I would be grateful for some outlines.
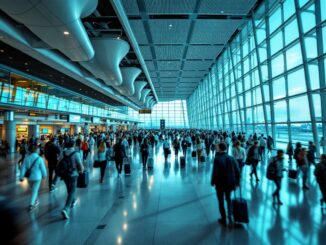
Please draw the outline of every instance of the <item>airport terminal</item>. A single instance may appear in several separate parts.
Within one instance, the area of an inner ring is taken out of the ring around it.
[[[269,244],[310,245],[326,243],[326,0],[4,0],[0,0],[0,244],[30,245],[127,244],[183,245],[212,244]]]

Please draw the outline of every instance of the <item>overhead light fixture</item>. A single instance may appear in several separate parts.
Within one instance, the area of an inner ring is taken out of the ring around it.
[[[117,40],[120,40],[121,37],[119,36],[118,35]]]
[[[27,69],[26,69],[27,72],[31,70]]]
[[[25,80],[20,80],[16,82],[20,83],[27,83],[27,81]]]
[[[26,62],[23,64],[28,65],[28,62]]]
[[[222,10],[219,12],[222,14],[225,12]]]
[[[174,25],[170,24],[168,25],[169,29],[172,29],[174,27],[172,26]]]
[[[67,36],[68,35],[69,35],[71,34],[67,31],[64,31],[63,34]]]
[[[0,51],[2,53],[4,53],[4,50],[2,48]]]
[[[10,56],[9,59],[12,60],[14,58]]]

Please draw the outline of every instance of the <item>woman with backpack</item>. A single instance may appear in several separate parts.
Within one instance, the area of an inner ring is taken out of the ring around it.
[[[20,179],[20,181],[23,181],[25,177],[26,178],[28,179],[28,182],[31,189],[31,197],[30,202],[29,211],[33,211],[35,208],[39,206],[38,196],[38,192],[41,184],[42,179],[45,179],[47,176],[47,172],[46,170],[44,161],[42,157],[40,157],[39,152],[39,148],[37,145],[33,145],[30,149],[31,154],[27,157],[25,159],[22,165]]]
[[[319,185],[320,190],[322,194],[322,197],[320,201],[321,206],[322,208],[325,202],[326,204],[326,154],[321,154],[320,159],[320,163],[316,165],[316,167],[314,171],[314,174]]]
[[[98,162],[100,170],[100,183],[103,183],[103,179],[105,174],[105,172],[107,165],[107,154],[106,143],[102,140],[97,150],[97,154],[95,154],[94,158],[94,162]]]

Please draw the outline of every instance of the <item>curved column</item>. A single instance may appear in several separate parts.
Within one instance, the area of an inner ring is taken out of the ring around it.
[[[143,81],[135,81],[135,85],[134,83],[135,88],[135,92],[134,96],[139,102],[141,98],[141,93],[144,88],[147,84],[147,82]]]
[[[22,23],[36,35],[51,47],[57,49],[68,57],[73,61],[86,61],[92,59],[94,55],[94,50],[81,20],[83,18],[88,16],[95,11],[99,0],[68,0],[57,0],[53,1],[43,0],[36,1],[16,0],[1,0],[1,9],[18,22]]]
[[[141,97],[140,102],[144,104],[145,102],[146,97],[150,92],[152,90],[148,89],[143,89],[141,93]]]
[[[136,67],[122,67],[121,70],[123,81],[122,85],[116,88],[120,93],[125,95],[130,96],[134,95],[135,91],[134,83],[136,78],[140,75],[141,71],[142,70]]]
[[[12,153],[16,151],[16,123],[14,119],[14,111],[6,111],[4,114],[4,119],[2,135],[7,142],[8,142],[9,148],[9,153]]]
[[[87,62],[80,62],[81,65],[89,71],[96,77],[103,80],[107,85],[112,86],[117,86],[122,85],[123,79],[119,65],[122,59],[126,56],[130,49],[129,43],[121,39],[111,38],[100,38],[96,39],[92,39],[91,42],[95,50],[95,55],[93,59]]]

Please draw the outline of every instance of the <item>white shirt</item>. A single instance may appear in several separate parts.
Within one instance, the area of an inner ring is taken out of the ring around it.
[[[32,181],[36,181],[46,177],[47,176],[47,172],[45,166],[44,159],[41,157],[36,153],[32,153],[25,158],[22,166],[20,178],[23,179],[26,172],[30,167],[31,169],[31,174],[29,178],[28,179]],[[32,165],[35,160],[37,160],[36,161],[33,167],[31,168]]]
[[[236,147],[232,147],[232,155],[235,159],[239,160],[240,159],[244,161],[244,160],[246,157],[246,152],[244,148],[240,147],[239,151]]]

